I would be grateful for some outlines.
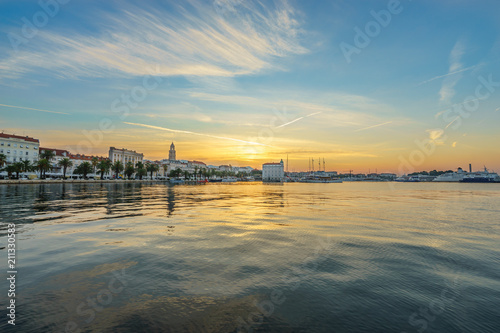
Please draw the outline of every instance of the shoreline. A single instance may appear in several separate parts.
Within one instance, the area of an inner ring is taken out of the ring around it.
[[[77,180],[64,180],[60,179],[54,180],[46,180],[36,179],[34,180],[0,180],[0,185],[21,184],[59,184],[66,183],[71,184],[90,183],[94,184],[103,183],[145,183],[149,182],[158,183],[169,183],[169,180],[127,180],[123,179],[117,180],[85,180],[81,179]]]

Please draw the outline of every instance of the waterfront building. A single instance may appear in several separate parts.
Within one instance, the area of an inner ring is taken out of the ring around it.
[[[176,159],[176,152],[174,143],[172,142],[170,146],[169,154],[169,158],[167,158],[171,161],[175,161]]]
[[[239,174],[247,174],[247,175],[251,174],[254,170],[254,168],[253,168],[249,166],[245,167],[233,167],[233,171],[237,172]]]
[[[220,165],[219,167],[219,171],[232,171],[232,166],[230,165]]]
[[[280,182],[284,180],[284,164],[282,159],[279,163],[266,163],[262,165],[262,180],[265,182]]]
[[[38,162],[39,144],[39,140],[37,139],[26,136],[21,136],[10,134],[0,133],[0,154],[4,154],[6,157],[7,163],[12,163],[21,162],[27,160],[33,163]]]
[[[50,148],[40,147],[39,150],[39,155],[41,155],[48,151],[52,151],[54,154],[54,156],[49,162],[51,166],[51,170],[50,174],[63,174],[62,169],[59,165],[59,163],[62,159],[66,158],[70,158],[70,152],[66,150],[60,149]]]
[[[118,149],[114,147],[110,147],[109,152],[109,158],[112,162],[113,163],[116,161],[121,161],[125,167],[128,162],[132,162],[134,166],[135,166],[137,162],[143,162],[144,158],[144,156],[142,153],[138,153],[135,151],[130,150],[122,148]]]
[[[188,164],[188,168],[192,169],[194,170],[195,168],[200,169],[207,169],[207,165],[203,162],[197,161],[189,161]]]

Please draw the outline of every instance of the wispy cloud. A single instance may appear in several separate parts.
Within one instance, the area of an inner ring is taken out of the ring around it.
[[[315,100],[322,100],[322,103],[315,103],[305,102],[301,100],[283,100],[278,97],[254,97],[238,95],[225,95],[200,92],[192,92],[189,96],[197,99],[214,102],[236,105],[242,108],[254,107],[262,110],[275,109],[282,110],[286,110],[286,113],[310,112],[312,114],[317,114],[321,113],[330,126],[340,127],[361,126],[366,126],[379,120],[373,115],[379,111],[383,112],[387,111],[389,107],[367,97],[355,95],[327,94],[314,95]],[[310,99],[307,95],[299,92],[294,94],[304,100]],[[288,120],[294,122],[294,119]],[[288,91],[288,95],[292,94]]]
[[[439,93],[440,95],[440,101],[444,103],[449,104],[451,100],[455,94],[455,87],[458,82],[462,77],[463,67],[461,60],[462,57],[465,52],[465,45],[460,39],[454,46],[450,54],[449,59],[450,66],[448,75],[446,75]]]
[[[127,122],[123,122],[126,124],[153,129],[165,131],[177,133],[181,133],[193,135],[200,136],[208,137],[217,139],[234,141],[253,145],[265,146],[269,146],[264,144],[256,142],[249,141],[233,138],[213,135],[182,130],[171,129],[163,127],[155,126],[144,124],[135,123]]]
[[[446,74],[434,77],[430,79],[426,80],[422,82],[417,85],[418,86],[431,82],[438,79],[453,75],[464,72],[470,70],[474,69],[477,66],[471,66],[466,68],[458,70],[454,72],[450,72]]]
[[[242,2],[236,11],[225,17],[219,15],[212,6],[203,1],[193,0],[174,4],[175,11],[159,7],[143,9],[126,5],[112,14],[96,14],[100,18],[93,21],[101,23],[93,28],[99,32],[93,36],[43,30],[31,42],[37,51],[28,51],[12,54],[0,61],[0,75],[5,78],[15,78],[39,70],[63,77],[100,77],[140,75],[152,74],[163,76],[212,76],[227,77],[256,73],[266,69],[280,69],[274,59],[295,54],[307,53],[307,49],[299,43],[300,25],[295,18],[295,10],[284,0],[277,0],[262,7],[258,2],[249,1]]]
[[[46,110],[40,109],[32,108],[20,106],[16,106],[3,104],[0,104],[0,106],[12,108],[15,108],[29,110],[40,112],[51,113],[56,114],[71,115],[68,113],[61,112],[55,111]]]
[[[393,121],[389,121],[387,122],[386,122],[374,125],[359,129],[354,132],[357,132],[362,131],[374,128],[382,126],[389,124],[393,123],[391,122]]]
[[[312,113],[305,116],[299,117],[291,121],[276,127],[277,128],[281,128],[289,125],[305,118],[310,117],[321,113],[323,112],[314,112],[316,113]]]

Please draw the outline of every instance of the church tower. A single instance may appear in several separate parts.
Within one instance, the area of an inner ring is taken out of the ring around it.
[[[169,160],[172,161],[176,160],[176,155],[175,146],[173,142],[172,142],[170,147],[169,154]]]

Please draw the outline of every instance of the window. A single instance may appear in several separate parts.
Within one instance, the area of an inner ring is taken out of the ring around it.
[[[9,142],[8,144],[9,148],[11,145]]]
[[[1,142],[1,146],[4,146],[4,142]]]
[[[16,158],[13,158],[13,161],[16,162]]]
[[[26,152],[26,156],[30,155],[29,154],[29,152]]]
[[[3,153],[5,151],[2,149],[1,148],[0,153]]]
[[[20,161],[23,161],[22,157],[20,157]]]
[[[8,151],[6,152],[10,154],[10,150],[6,150]]]
[[[27,150],[29,147],[29,145],[26,145]]]
[[[23,145],[20,145],[20,148],[23,148]]]

